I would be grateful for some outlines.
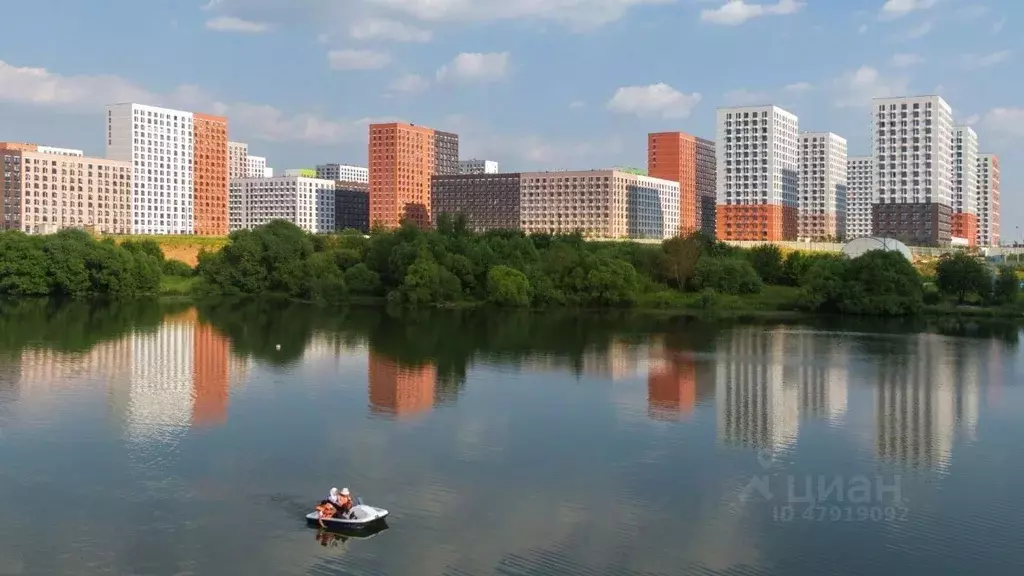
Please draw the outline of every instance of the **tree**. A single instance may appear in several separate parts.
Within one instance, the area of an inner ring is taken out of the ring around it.
[[[948,254],[943,255],[936,268],[937,282],[940,291],[948,295],[955,296],[958,304],[964,304],[968,296],[975,295],[984,298],[990,294],[992,289],[992,276],[987,266],[978,259],[963,252],[958,252],[952,255]]]
[[[844,270],[842,298],[839,303],[840,312],[851,314],[885,316],[903,316],[917,314],[923,306],[923,288],[920,275],[910,262],[900,252],[881,250],[871,250],[848,262]]]
[[[662,254],[660,258],[660,268],[662,277],[678,289],[684,290],[688,282],[692,278],[701,255],[701,245],[697,238],[689,237],[675,237],[662,242]]]
[[[504,265],[499,265],[491,268],[487,274],[487,289],[488,301],[500,306],[523,307],[530,305],[531,290],[528,278],[520,271]]]
[[[763,244],[750,249],[746,254],[747,258],[764,283],[771,284],[779,284],[783,279],[784,267],[782,253],[778,246],[771,244]]]
[[[742,258],[724,257],[726,258],[701,258],[697,266],[693,280],[694,287],[698,290],[704,290],[711,289],[720,294],[748,294],[760,292],[763,287],[763,282],[749,262]]]
[[[995,301],[1001,304],[1012,304],[1017,300],[1020,289],[1020,281],[1014,268],[1009,266],[1000,266],[998,274],[995,282],[994,293],[994,297]]]

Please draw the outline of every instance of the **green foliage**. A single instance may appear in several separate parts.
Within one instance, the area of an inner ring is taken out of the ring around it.
[[[101,242],[84,232],[75,230],[65,230],[52,235],[42,236],[29,236],[17,231],[0,232],[0,296],[50,296],[80,299],[91,297],[104,297],[121,299],[153,294],[159,292],[163,255],[152,242],[135,243],[125,247],[107,241]]]
[[[1018,298],[1020,290],[1020,281],[1014,268],[1009,266],[1001,266],[995,281],[993,293],[993,297],[996,302],[1003,305],[1015,303]]]
[[[764,283],[771,284],[781,284],[784,276],[784,267],[782,253],[779,247],[773,244],[765,244],[752,248],[746,252],[746,257]]]
[[[520,271],[504,265],[493,266],[488,272],[487,281],[488,301],[500,306],[523,307],[530,305],[531,295],[531,288],[527,276]]]
[[[800,278],[801,288],[800,303],[803,308],[814,311],[862,315],[887,316],[907,316],[920,312],[924,303],[921,277],[909,261],[897,252],[876,250],[868,252],[851,260],[832,258],[819,259],[803,272]]]
[[[759,292],[763,286],[763,282],[748,260],[740,258],[726,257],[711,258],[703,256],[697,264],[693,281],[694,287],[699,290],[711,289],[718,293],[725,294],[751,294]]]
[[[673,286],[680,290],[685,289],[695,272],[698,261],[701,255],[702,243],[698,237],[692,236],[686,238],[677,237],[666,240],[662,243],[662,252],[659,259],[659,266],[660,276]]]
[[[986,265],[977,258],[963,252],[958,252],[954,254],[944,254],[936,267],[936,281],[940,291],[957,299],[958,304],[964,304],[969,296],[976,296],[983,300],[990,296],[992,289],[992,276]]]

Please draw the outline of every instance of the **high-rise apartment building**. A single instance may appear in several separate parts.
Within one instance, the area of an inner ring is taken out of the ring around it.
[[[131,233],[131,165],[127,162],[48,152],[12,148],[0,148],[2,175],[0,182],[0,195],[3,199],[3,217],[0,228],[18,230],[28,233],[52,233],[65,228],[94,228],[97,232],[123,234]]]
[[[46,154],[62,156],[84,157],[84,151],[79,149],[45,146],[38,146],[36,151]]]
[[[369,198],[368,185],[363,182],[355,182],[335,181],[335,230],[356,229],[366,235],[369,231]]]
[[[369,175],[368,168],[360,166],[349,165],[333,163],[316,165],[316,174],[317,178],[339,181],[362,183],[368,183]]]
[[[229,168],[229,179],[233,180],[250,177],[247,170],[248,148],[247,144],[239,142],[228,142]]]
[[[979,215],[977,244],[983,246],[998,246],[1000,239],[1000,170],[998,157],[994,154],[979,154],[977,174],[978,178],[978,207]]]
[[[798,232],[798,119],[796,115],[776,106],[720,108],[717,113],[716,180],[717,197],[716,236],[723,240],[760,241],[795,240]]]
[[[856,238],[872,236],[872,208],[875,193],[873,184],[874,160],[872,156],[850,156],[847,162],[846,240],[851,240]]]
[[[627,184],[627,236],[636,239],[666,239],[680,235],[680,181],[635,174],[626,174]]]
[[[110,159],[130,162],[133,169],[132,232],[139,234],[192,234],[194,230],[194,120],[193,113],[132,103],[124,103],[107,106],[106,155]]]
[[[248,155],[246,159],[246,166],[242,177],[247,178],[254,178],[273,177],[273,171],[266,166],[267,162],[265,157]],[[269,174],[266,172],[270,170]]]
[[[952,160],[953,124],[951,108],[940,96],[931,95],[893,98],[877,98],[873,100],[873,153],[875,165],[874,181],[876,196],[873,208],[873,230],[875,235],[896,238],[910,245],[944,245],[950,243],[952,219]]]
[[[433,212],[432,216],[434,224],[441,213],[465,215],[471,229],[480,232],[499,229],[518,229],[521,221],[521,179],[519,173],[472,173],[460,175],[432,176],[431,204]]]
[[[713,236],[715,229],[714,223],[716,184],[715,144],[711,141],[681,132],[648,133],[648,176],[679,182],[680,188],[680,233],[685,235],[697,231]]]
[[[499,172],[499,166],[498,162],[490,160],[471,159],[459,161],[459,174],[494,174]]]
[[[848,180],[847,143],[845,139],[831,132],[804,132],[799,135],[799,157],[800,169],[799,194],[798,239],[810,241],[837,241],[846,237]]]
[[[371,226],[396,227],[405,219],[424,227],[429,225],[431,210],[431,176],[458,174],[458,136],[451,133],[436,131],[431,128],[404,123],[370,124],[368,152],[369,162],[370,216]]]
[[[326,233],[335,231],[335,182],[300,176],[285,176],[273,178],[263,178],[235,180],[231,182],[230,211],[230,230],[252,229],[277,219],[287,220],[310,233]]]
[[[978,137],[974,130],[967,126],[955,126],[953,133],[952,148],[953,152],[952,165],[952,212],[951,237],[966,239],[971,247],[977,244],[978,232]]]
[[[229,154],[227,118],[196,113],[193,116],[193,156],[194,160],[193,171],[194,187],[193,204],[194,212],[193,233],[197,235],[222,236],[228,233]]]

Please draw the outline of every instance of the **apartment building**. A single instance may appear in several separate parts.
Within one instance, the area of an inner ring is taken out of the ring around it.
[[[193,167],[194,187],[193,202],[194,212],[193,231],[195,235],[216,236],[225,236],[228,232],[229,153],[228,142],[228,124],[226,118],[217,116],[195,113],[193,119],[194,149],[193,153],[194,163]]]
[[[30,146],[17,149],[13,146],[0,148],[0,161],[3,173],[0,188],[3,200],[3,220],[0,227],[30,233],[52,233],[65,228],[92,228],[99,232],[122,234],[131,233],[131,165],[127,162],[48,152],[32,151]]]
[[[229,218],[231,230],[251,229],[278,219],[288,220],[310,233],[327,233],[335,231],[335,182],[301,176],[282,176],[284,177],[232,180],[229,208],[230,212]]]
[[[469,175],[470,174],[494,174],[499,172],[499,163],[491,160],[470,159],[459,161],[459,174]]]
[[[106,155],[109,159],[132,163],[132,232],[138,234],[194,234],[195,135],[193,113],[132,103],[123,103],[107,106]]]
[[[998,246],[1000,239],[1000,170],[998,157],[994,154],[978,154],[978,209],[979,215],[977,244],[983,246]]]
[[[335,230],[356,229],[365,234],[369,233],[369,195],[368,184],[364,182],[357,182],[335,181]]]
[[[680,189],[680,233],[685,235],[695,231],[700,231],[713,237],[715,233],[715,214],[716,176],[715,143],[683,132],[648,133],[648,163],[647,174],[652,177],[678,182]]]
[[[333,163],[316,165],[316,178],[339,181],[361,183],[368,183],[369,177],[369,171],[366,167]]]
[[[627,174],[627,233],[630,238],[639,239],[666,239],[680,235],[680,181],[670,180],[635,174]]]
[[[263,172],[263,176],[262,177],[266,178],[270,178],[274,177],[274,171],[272,167],[266,167]]]
[[[248,144],[239,142],[228,142],[229,168],[229,179],[233,180],[251,177],[249,175],[247,163],[248,157]]]
[[[951,237],[967,239],[969,246],[976,246],[978,235],[978,137],[974,130],[967,126],[956,126],[953,131],[952,152],[952,208]]]
[[[37,147],[36,151],[41,153],[61,156],[84,157],[84,151],[79,149],[45,146],[41,145]]]
[[[798,135],[799,129],[797,116],[778,106],[763,106],[722,108],[717,111],[716,182],[717,197],[716,220],[716,236],[723,240],[760,241],[795,240],[798,233]]]
[[[458,173],[458,136],[452,133],[436,131],[431,128],[404,123],[370,124],[368,150],[369,163],[370,216],[371,226],[396,227],[404,220],[409,220],[421,226],[428,226],[431,219],[431,177],[435,175],[453,175]]]
[[[877,98],[873,100],[873,141],[875,200],[873,208],[873,229],[875,235],[895,238],[909,245],[948,245],[951,239],[952,225],[953,124],[951,108],[940,96],[929,95],[892,98]]]
[[[850,156],[847,162],[847,177],[848,181],[846,209],[846,241],[862,237],[869,237],[873,235],[872,224],[872,208],[874,197],[873,175],[874,171],[874,159],[870,156]]]
[[[798,240],[811,241],[835,241],[846,237],[847,203],[848,184],[847,145],[846,139],[831,132],[804,132],[799,135],[799,153],[800,173],[798,207]]]
[[[431,204],[433,209],[432,220],[435,224],[438,215],[443,213],[465,215],[472,230],[480,232],[499,229],[518,229],[521,221],[521,178],[519,173],[468,173],[460,175],[433,176],[431,180]]]
[[[246,178],[254,178],[273,177],[273,170],[267,167],[267,161],[265,157],[248,155],[246,159],[245,171],[243,177]]]

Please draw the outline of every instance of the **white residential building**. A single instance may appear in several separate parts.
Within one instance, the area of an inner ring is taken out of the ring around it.
[[[720,108],[717,112],[716,147],[716,192],[720,226],[715,230],[718,237],[725,240],[795,240],[797,232],[799,177],[798,154],[798,117],[778,106],[763,106]]]
[[[277,219],[288,220],[310,233],[326,233],[335,231],[335,181],[299,176],[282,176],[284,177],[243,179],[231,181],[229,200],[229,230],[251,229]]]
[[[499,172],[499,165],[497,161],[486,160],[471,159],[459,161],[459,174],[490,174]]]
[[[978,212],[978,137],[974,130],[967,126],[955,126],[953,132],[952,149],[953,153],[951,178],[952,182],[952,199],[953,217],[951,231],[952,237],[967,239],[970,244],[976,243],[978,232],[977,216]]]
[[[978,207],[979,215],[977,244],[983,246],[999,246],[1000,234],[1000,172],[998,156],[994,154],[978,154]]]
[[[364,183],[368,183],[369,179],[368,167],[330,163],[316,166],[316,174],[317,178],[340,181]]]
[[[680,227],[680,182],[640,175],[633,175],[635,181],[627,184],[626,190],[627,220],[628,234],[630,238],[645,238],[664,239],[678,236]]]
[[[847,158],[847,177],[848,181],[846,211],[846,241],[862,237],[869,237],[873,235],[872,222],[872,207],[874,196],[873,176],[874,172],[874,159],[870,156],[856,156]]]
[[[108,112],[106,156],[110,159],[131,162],[133,169],[132,232],[138,234],[193,234],[193,113],[132,103],[108,105]]]
[[[266,158],[257,156],[248,155],[246,159],[246,164],[244,174],[241,178],[256,178],[271,177],[266,175]]]
[[[890,98],[873,99],[873,153],[875,164],[876,203],[889,205],[883,211],[876,234],[897,237],[913,243],[942,244],[949,242],[952,222],[953,124],[951,108],[940,96],[931,95]]]
[[[250,177],[247,171],[248,145],[240,142],[232,142],[228,141],[229,163],[229,179],[232,180]]]
[[[846,230],[848,180],[847,153],[847,143],[845,139],[831,132],[805,132],[800,134],[800,181],[798,240],[816,241],[845,238]]]
[[[267,178],[273,178],[274,176],[274,171],[272,167],[265,167],[264,170],[262,177]]]
[[[63,156],[84,157],[84,150],[44,146],[41,145],[37,147],[36,152],[46,154]]]

